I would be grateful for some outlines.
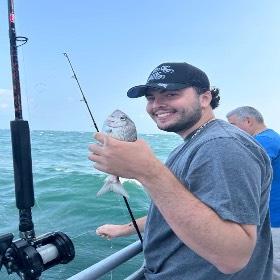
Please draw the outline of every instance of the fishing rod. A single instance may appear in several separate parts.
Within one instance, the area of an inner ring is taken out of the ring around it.
[[[87,109],[90,115],[93,122],[95,128],[98,133],[99,131],[99,130],[95,121],[92,113],[89,106],[87,101],[80,84],[69,57],[67,53],[63,53],[64,55],[67,59],[73,73],[73,77],[76,81],[78,85],[80,91],[82,95],[83,100],[81,101],[84,101],[87,107]],[[134,227],[136,231],[141,242],[142,244],[143,240],[140,231],[136,222],[133,214],[127,199],[124,195],[123,198],[124,200],[129,213]]]
[[[8,12],[11,64],[15,120],[10,122],[14,174],[15,192],[16,206],[19,211],[19,235],[20,239],[14,240],[14,236],[11,232],[0,236],[0,270],[4,264],[9,274],[16,272],[20,278],[24,280],[37,280],[41,276],[42,272],[58,264],[63,264],[67,263],[73,259],[75,255],[74,245],[67,235],[59,231],[46,233],[38,237],[35,236],[34,225],[32,219],[32,208],[34,205],[34,194],[30,134],[29,125],[27,121],[23,120],[22,111],[20,83],[18,61],[17,48],[25,44],[29,40],[25,37],[21,36],[16,36],[15,25],[14,3],[13,0],[8,0]],[[22,42],[18,46],[17,42]]]

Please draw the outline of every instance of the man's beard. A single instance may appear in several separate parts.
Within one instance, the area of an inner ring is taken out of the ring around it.
[[[181,117],[181,119],[175,123],[168,126],[162,128],[158,126],[159,129],[167,132],[171,132],[178,133],[182,131],[190,129],[192,127],[201,119],[202,113],[201,107],[198,104],[197,107],[192,110],[194,112],[190,113],[190,112],[187,114]]]

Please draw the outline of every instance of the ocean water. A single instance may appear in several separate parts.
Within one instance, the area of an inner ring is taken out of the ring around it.
[[[91,162],[87,159],[88,153],[87,147],[92,141],[92,133],[84,132],[31,131],[32,160],[35,202],[32,212],[36,237],[48,232],[61,231],[68,235],[74,244],[76,255],[73,261],[65,265],[58,265],[49,269],[43,273],[40,279],[44,280],[59,279],[64,280],[137,240],[138,235],[114,239],[109,241],[101,238],[95,234],[96,228],[105,223],[130,223],[130,217],[122,197],[110,192],[97,198],[95,194],[101,187],[107,175],[94,169]],[[13,233],[16,240],[18,237],[18,210],[15,205],[13,169],[10,130],[0,130],[0,219],[1,223],[0,234]],[[147,213],[150,200],[143,187],[136,180],[124,180],[124,185],[129,194],[129,204],[135,218],[141,217]],[[147,141],[159,159],[164,162],[171,150],[183,141],[174,134],[167,135],[157,134],[144,134],[139,136]],[[143,260],[141,254],[99,279],[123,279],[140,267]],[[16,274],[8,275],[3,266],[0,275],[0,280],[13,279],[20,279]]]

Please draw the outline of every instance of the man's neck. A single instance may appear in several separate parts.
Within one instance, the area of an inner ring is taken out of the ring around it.
[[[258,124],[258,125],[255,129],[253,135],[254,136],[255,136],[260,133],[266,130],[267,128],[265,124]]]
[[[194,131],[198,129],[206,123],[214,119],[215,119],[215,118],[214,114],[208,114],[204,116],[203,116],[196,124],[187,130],[183,131],[180,133],[177,134],[179,135],[184,139]]]

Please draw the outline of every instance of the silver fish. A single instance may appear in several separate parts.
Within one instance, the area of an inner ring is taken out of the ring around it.
[[[112,137],[119,140],[123,141],[127,141],[131,142],[136,141],[137,137],[137,133],[136,128],[134,123],[126,114],[119,110],[115,110],[106,120],[103,125],[102,131]],[[112,191],[128,198],[128,193],[124,188],[118,177],[113,175],[109,175],[105,180],[105,182],[101,189],[98,191],[97,196],[99,196],[107,192]]]

